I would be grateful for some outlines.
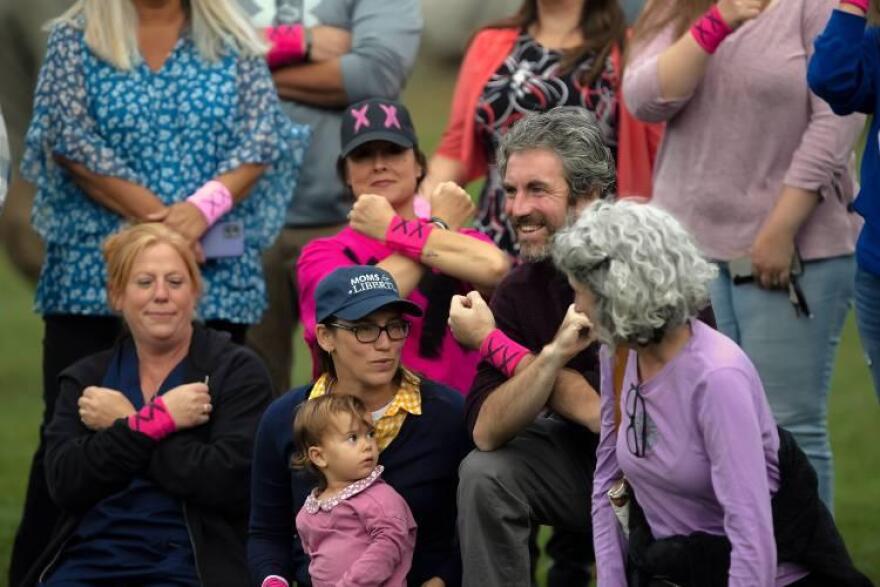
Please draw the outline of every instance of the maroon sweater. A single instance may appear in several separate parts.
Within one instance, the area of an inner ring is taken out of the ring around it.
[[[497,327],[511,338],[536,354],[554,338],[568,308],[573,302],[574,294],[564,275],[555,268],[549,259],[541,262],[525,263],[513,269],[497,287],[490,303],[495,317]],[[495,389],[508,379],[505,375],[484,361],[479,364],[476,378],[466,399],[466,414],[468,429],[472,432],[483,402]],[[570,361],[567,366],[583,374],[595,389],[599,389],[598,344],[593,344]]]

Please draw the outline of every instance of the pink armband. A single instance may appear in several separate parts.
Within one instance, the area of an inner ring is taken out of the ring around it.
[[[519,363],[530,351],[523,346],[512,340],[498,328],[495,328],[483,341],[480,347],[480,352],[481,358],[505,374],[508,378],[513,376]]]
[[[233,203],[232,195],[229,189],[222,183],[216,180],[212,180],[206,183],[193,194],[186,199],[198,208],[205,218],[209,227],[214,225],[219,218],[232,209]]]
[[[858,8],[867,14],[869,9],[869,0],[841,0],[841,4],[849,4]]]
[[[145,405],[136,413],[128,417],[128,425],[131,430],[140,432],[148,436],[154,440],[158,441],[175,432],[176,426],[168,411],[162,398],[157,397],[149,403]]]
[[[280,25],[276,27],[266,27],[265,35],[271,46],[266,56],[267,64],[271,70],[288,64],[304,62],[306,58],[307,50],[305,27],[300,23],[292,25]]]
[[[428,238],[435,225],[423,219],[406,220],[395,215],[390,223],[385,236],[386,245],[393,250],[417,261],[421,260],[421,255]]]
[[[716,4],[714,4],[693,26],[690,31],[697,43],[709,54],[714,54],[720,44],[733,30],[723,18]]]
[[[261,584],[261,587],[289,587],[289,583],[283,578],[279,576],[275,575],[270,575],[265,578]]]

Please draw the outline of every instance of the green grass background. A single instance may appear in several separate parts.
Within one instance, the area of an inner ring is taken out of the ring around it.
[[[880,407],[871,386],[853,322],[851,317],[845,329],[833,380],[830,409],[830,424],[836,464],[836,514],[838,523],[857,565],[876,582],[880,583]],[[20,515],[30,459],[36,444],[41,405],[40,359],[41,355],[41,321],[32,311],[32,289],[13,271],[4,252],[0,252],[0,586],[5,585],[11,541]],[[440,137],[450,104],[455,70],[446,65],[420,61],[405,93],[405,99],[412,112],[425,151],[430,154]],[[293,378],[298,384],[306,381],[308,362],[300,344]],[[538,572],[543,578],[549,561],[543,557]]]

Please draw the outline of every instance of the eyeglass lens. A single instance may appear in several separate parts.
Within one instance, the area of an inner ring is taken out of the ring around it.
[[[625,401],[625,408],[629,423],[626,430],[627,449],[635,456],[642,459],[645,455],[647,436],[645,402],[638,385],[632,384],[629,389]]]
[[[357,340],[362,343],[371,343],[377,341],[383,331],[386,332],[390,340],[397,341],[405,339],[408,335],[410,326],[408,322],[402,321],[394,321],[382,326],[371,324],[361,324],[353,326],[352,329],[355,334]]]

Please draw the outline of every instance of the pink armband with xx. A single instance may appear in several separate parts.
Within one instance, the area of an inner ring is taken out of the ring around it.
[[[516,368],[519,363],[530,351],[526,348],[512,340],[498,328],[495,328],[483,341],[480,347],[480,352],[481,358],[503,373],[509,378],[515,374]]]
[[[306,47],[305,30],[302,24],[282,25],[274,27],[266,27],[265,35],[271,46],[266,56],[267,64],[271,70],[292,63],[298,63],[304,61],[306,56]]]
[[[261,587],[289,587],[289,583],[283,578],[279,576],[275,575],[270,575],[265,578],[261,584]]]
[[[867,13],[869,9],[869,0],[841,0],[841,4],[849,4],[858,8],[864,12]]]
[[[694,24],[690,31],[697,43],[709,54],[714,54],[721,42],[734,31],[723,18],[716,3]]]
[[[434,227],[432,223],[423,219],[406,220],[396,215],[392,219],[386,232],[385,239],[386,245],[393,250],[417,261],[421,260],[421,255],[430,234]]]
[[[186,200],[197,207],[205,218],[209,227],[214,225],[220,217],[232,209],[233,203],[232,195],[229,189],[222,183],[216,180],[212,180],[206,183]]]
[[[148,436],[154,440],[158,441],[175,432],[176,426],[161,397],[157,397],[149,403],[145,405],[137,412],[128,417],[128,425],[131,430],[140,432]]]

